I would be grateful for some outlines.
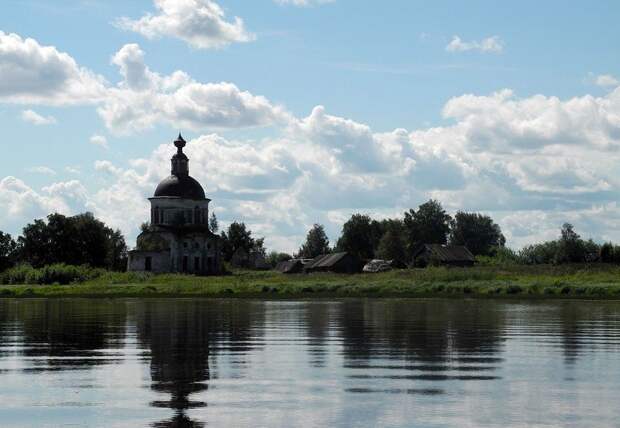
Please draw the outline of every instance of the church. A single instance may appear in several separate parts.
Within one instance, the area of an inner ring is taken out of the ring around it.
[[[189,175],[189,159],[183,152],[186,142],[179,133],[178,139],[174,141],[177,151],[171,158],[171,175],[159,183],[153,197],[149,198],[151,206],[150,223],[137,238],[137,248],[128,254],[128,271],[141,272],[168,273],[172,272],[202,275],[213,275],[222,273],[221,247],[220,238],[208,229],[210,199],[206,198],[204,190],[200,183]]]

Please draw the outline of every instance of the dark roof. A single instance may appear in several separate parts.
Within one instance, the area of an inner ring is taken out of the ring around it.
[[[282,273],[291,273],[301,271],[303,265],[301,259],[291,259],[291,260],[279,262],[275,269]]]
[[[323,255],[318,256],[305,266],[307,270],[308,269],[323,268],[328,268],[333,266],[349,254],[346,252],[340,252],[336,253]]]
[[[434,244],[424,244],[414,251],[414,258],[418,256],[423,250],[429,251],[432,256],[436,257],[439,261],[448,262],[475,261],[475,256],[464,246]]]
[[[171,175],[163,180],[156,188],[154,196],[157,197],[175,197],[187,199],[202,200],[206,199],[204,190],[198,181],[189,176],[181,176]]]

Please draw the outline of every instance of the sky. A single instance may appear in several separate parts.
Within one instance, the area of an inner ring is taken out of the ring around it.
[[[355,212],[378,218],[397,217],[431,198],[439,200],[451,215],[461,210],[488,213],[501,227],[512,249],[557,237],[562,223],[570,221],[584,238],[620,242],[620,54],[618,50],[620,3],[611,1],[575,2],[410,1],[318,0],[104,0],[4,0],[0,22],[0,230],[18,235],[25,224],[54,212],[73,214],[89,211],[123,233],[132,247],[141,223],[149,219],[149,202],[157,183],[168,175],[174,140],[180,131],[188,142],[191,175],[200,181],[223,228],[233,221],[244,221],[257,237],[264,236],[269,250],[296,251],[313,223],[323,224],[334,244],[344,222]]]

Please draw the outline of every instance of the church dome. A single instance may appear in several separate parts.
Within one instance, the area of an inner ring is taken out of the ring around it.
[[[200,200],[205,199],[205,193],[199,182],[193,178],[189,176],[180,177],[175,175],[171,175],[160,182],[155,191],[154,197],[177,197],[187,199]]]
[[[172,166],[171,171],[171,175],[163,180],[157,187],[155,191],[154,197],[176,197],[185,199],[202,200],[206,199],[204,191],[200,183],[189,175],[189,160],[183,152],[183,147],[187,144],[180,134],[174,144],[177,148],[177,153],[172,157],[171,162]]]

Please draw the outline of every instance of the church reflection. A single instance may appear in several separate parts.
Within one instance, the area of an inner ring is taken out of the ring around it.
[[[146,302],[136,319],[138,338],[143,348],[150,348],[150,363],[151,389],[161,394],[162,398],[151,402],[150,406],[171,409],[174,413],[171,418],[153,424],[154,427],[202,427],[205,423],[190,419],[187,410],[206,408],[208,403],[204,400],[204,393],[209,389],[209,382],[214,376],[214,354],[224,351],[241,356],[255,349],[251,342],[256,333],[252,331],[252,321],[256,322],[261,319],[260,313],[252,312],[247,303],[237,302],[213,302],[180,300]],[[205,420],[206,413],[200,413],[200,419]]]
[[[166,394],[170,398],[153,401],[151,406],[170,408],[175,412],[172,418],[153,424],[157,427],[199,427],[204,425],[191,420],[185,413],[187,409],[206,407],[206,402],[189,399],[190,395],[207,390],[210,378],[209,357],[209,313],[205,306],[183,302],[166,303],[164,311],[161,302],[147,302],[137,316],[137,324],[138,338],[143,348],[150,348],[151,354],[150,368],[151,380],[151,388],[159,393]]]

